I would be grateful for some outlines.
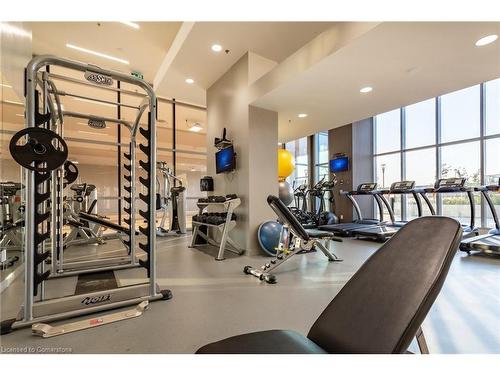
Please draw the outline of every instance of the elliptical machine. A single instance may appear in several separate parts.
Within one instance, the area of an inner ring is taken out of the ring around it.
[[[302,184],[295,188],[294,189],[294,199],[295,207],[289,207],[291,212],[302,225],[305,229],[311,229],[316,227],[313,216],[311,214],[308,208],[308,197],[310,190],[306,184]],[[295,180],[293,184],[295,186]]]
[[[331,180],[325,180],[325,176],[312,187],[309,191],[309,195],[314,199],[316,204],[319,199],[319,204],[316,210],[311,214],[313,222],[318,226],[325,225],[337,224],[339,222],[338,217],[334,214],[335,210],[335,199],[333,193],[333,189],[337,183],[337,179],[335,174],[333,174]],[[330,204],[330,211],[325,210],[325,197],[328,192],[328,200]]]
[[[157,163],[158,176],[157,174],[157,182],[159,186],[156,201],[156,209],[164,211],[159,225],[156,229],[156,236],[165,237],[171,232],[178,234],[186,234],[186,210],[187,208],[185,194],[186,187],[184,187],[181,180],[173,174],[171,170],[163,160]],[[169,228],[165,228],[166,218],[170,216],[170,224]],[[176,187],[176,180],[180,185]]]

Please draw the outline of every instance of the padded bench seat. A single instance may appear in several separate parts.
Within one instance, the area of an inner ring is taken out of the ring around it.
[[[336,236],[331,232],[315,229],[309,229],[305,228],[305,230],[309,236],[309,237],[314,238],[332,238]]]
[[[195,354],[326,354],[328,353],[312,341],[304,336],[294,331],[288,330],[269,330],[235,336],[209,344],[199,349]]]

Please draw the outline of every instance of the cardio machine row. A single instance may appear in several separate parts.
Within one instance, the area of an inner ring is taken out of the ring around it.
[[[331,232],[342,237],[353,237],[365,239],[370,239],[382,242],[393,236],[407,221],[396,221],[393,209],[386,196],[403,195],[411,195],[416,207],[418,217],[423,216],[423,201],[431,216],[435,215],[436,211],[429,199],[428,194],[465,193],[467,196],[471,212],[470,217],[470,222],[462,225],[465,239],[478,235],[478,230],[475,225],[475,210],[473,196],[474,188],[465,186],[466,178],[448,178],[437,180],[433,187],[415,187],[415,181],[400,181],[393,183],[389,189],[377,189],[377,183],[361,183],[355,191],[341,192],[352,204],[357,217],[353,222],[322,225],[317,226],[318,229]],[[367,196],[372,197],[378,208],[379,218],[363,218],[356,197]],[[388,215],[390,220],[384,220],[384,210]]]

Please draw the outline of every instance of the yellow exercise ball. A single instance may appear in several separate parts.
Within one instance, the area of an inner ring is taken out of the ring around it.
[[[285,149],[280,148],[278,151],[278,176],[280,181],[284,180],[287,177],[294,171],[295,167],[294,163],[294,159],[292,153]]]

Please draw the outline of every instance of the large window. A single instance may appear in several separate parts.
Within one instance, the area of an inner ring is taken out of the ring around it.
[[[400,153],[394,153],[375,157],[377,169],[376,172],[377,179],[376,181],[379,188],[384,187],[390,186],[393,182],[401,180],[401,162]]]
[[[441,149],[441,177],[445,178],[456,177],[467,178],[467,184],[472,186],[476,185],[480,185],[480,146],[479,141],[443,146]],[[469,201],[466,194],[461,193],[459,194],[445,194],[442,198],[442,214],[456,218],[464,224],[469,223],[470,219],[470,208]],[[476,222],[480,220],[481,208],[480,196],[474,193],[475,203]]]
[[[374,122],[375,126],[376,142],[375,147],[376,153],[383,153],[397,150],[401,148],[400,139],[401,129],[400,125],[401,115],[400,109],[399,109],[377,115]]]
[[[470,142],[450,145],[441,147],[441,178],[447,178],[458,177],[467,179],[467,184],[472,186],[476,185],[480,185],[480,145],[478,140],[474,142]]]
[[[401,180],[401,162],[399,153],[394,153],[376,157],[376,161],[377,169],[376,173],[377,179],[376,181],[379,188],[389,186],[393,182]],[[401,211],[401,195],[387,197],[396,217],[396,220],[400,220],[402,212]],[[389,216],[384,207],[384,220],[389,220]]]
[[[434,146],[430,148],[421,149],[403,152],[406,163],[406,176],[410,179],[415,181],[416,186],[432,186],[436,179],[436,150]],[[407,197],[406,200],[407,219],[412,219],[418,216],[417,204],[413,198],[414,197]],[[423,199],[421,199],[423,215],[427,215],[431,214],[430,209]],[[429,196],[429,198],[434,208],[435,206],[435,196]]]
[[[308,184],[309,175],[308,171],[309,167],[308,144],[308,139],[309,138],[305,137],[292,141],[286,143],[286,149],[291,152],[294,157],[295,163],[295,169],[293,173],[286,179],[291,185],[296,187],[301,184]]]
[[[485,183],[491,185],[495,185],[499,183],[500,175],[500,137],[497,138],[486,140],[485,151]],[[500,194],[496,193],[491,193],[491,198],[495,206],[496,211],[498,216],[500,217]],[[494,223],[492,214],[488,207],[486,207],[487,213],[487,219],[488,227],[494,227]]]
[[[314,179],[316,183],[323,178],[329,179],[329,159],[328,136],[328,132],[321,132],[314,135],[315,149],[315,162]]]
[[[480,86],[478,85],[448,94],[441,96],[441,142],[445,143],[448,142],[477,137],[480,135]]]
[[[486,135],[500,134],[500,79],[496,79],[496,80],[485,83],[485,117],[486,127],[485,131]]]
[[[412,148],[430,145],[435,143],[436,139],[436,116],[435,112],[436,104],[436,99],[430,99],[413,105],[407,106],[405,110],[406,129],[405,134],[405,148]]]
[[[387,187],[397,180],[414,180],[417,186],[432,186],[437,178],[456,177],[466,177],[468,186],[476,186],[486,184],[497,184],[500,174],[500,79],[467,88],[378,115],[374,119],[374,164],[376,180],[380,186]],[[466,194],[429,196],[437,210],[438,214],[452,216],[464,223],[470,222],[470,208]],[[485,227],[493,227],[492,216],[485,204],[481,204],[481,195],[474,193],[474,200],[476,215],[476,224]],[[416,218],[417,212],[415,201],[410,196],[403,196],[401,207],[404,219]],[[500,200],[497,194],[492,194],[498,211]],[[424,201],[424,214],[429,214]]]

